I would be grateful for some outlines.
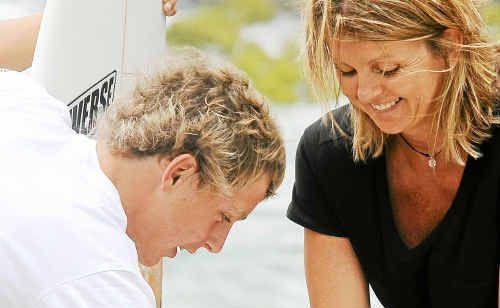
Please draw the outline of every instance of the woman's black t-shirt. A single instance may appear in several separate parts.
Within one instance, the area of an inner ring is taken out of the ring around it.
[[[423,242],[414,248],[407,248],[397,232],[393,218],[389,197],[385,161],[384,156],[365,162],[353,162],[350,138],[332,134],[331,128],[319,120],[306,129],[299,144],[296,159],[296,177],[292,199],[287,215],[293,221],[304,227],[323,234],[341,237],[348,237],[362,266],[365,276],[383,305],[387,308],[429,308],[434,307],[473,308],[497,308],[499,271],[499,212],[496,207],[500,200],[500,130],[495,128],[492,137],[479,146],[483,155],[479,160],[468,159],[459,188],[453,203],[441,222]],[[337,122],[345,131],[349,132],[348,107],[342,107],[332,112]]]

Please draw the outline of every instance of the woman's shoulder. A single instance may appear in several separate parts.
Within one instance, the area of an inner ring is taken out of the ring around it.
[[[352,131],[350,121],[349,106],[342,106],[329,112],[306,128],[300,141],[297,154],[306,158],[311,169],[321,172],[325,172],[332,169],[348,171],[347,169],[354,168],[355,164],[353,159],[352,148]],[[336,122],[337,128],[333,122]]]
[[[496,119],[496,123],[492,124],[489,132],[489,136],[480,146],[482,151],[495,151],[497,154],[500,149],[500,123],[497,122],[500,120],[500,98],[495,100],[494,107],[493,115]],[[500,156],[497,158],[500,159]]]
[[[349,106],[346,105],[335,109],[324,115],[306,128],[302,137],[302,141],[307,143],[310,146],[316,149],[328,146],[324,149],[331,150],[336,148],[350,150],[352,143],[351,144],[352,136],[352,130],[349,115]],[[336,126],[334,123],[335,120]]]
[[[490,137],[483,142],[480,146],[481,151],[483,155],[488,157],[489,156],[495,160],[496,161],[500,161],[500,124],[494,124],[492,127],[490,134]]]

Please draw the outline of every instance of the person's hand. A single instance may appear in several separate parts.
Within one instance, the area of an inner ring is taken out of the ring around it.
[[[174,16],[176,13],[176,8],[177,0],[162,0],[163,6],[163,11],[166,16]]]

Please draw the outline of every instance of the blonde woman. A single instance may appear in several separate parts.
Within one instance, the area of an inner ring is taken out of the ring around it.
[[[369,307],[368,283],[385,307],[497,307],[499,246],[500,160],[500,142],[499,119],[495,114],[498,104],[494,48],[482,35],[485,29],[474,0],[404,0],[308,0],[305,8],[307,65],[314,88],[323,100],[338,97],[339,87],[351,104],[335,110],[305,130],[297,150],[295,186],[287,217],[305,227],[305,261],[307,284],[312,308],[351,307]]]

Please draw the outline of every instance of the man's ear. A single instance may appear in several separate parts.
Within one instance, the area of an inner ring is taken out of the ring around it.
[[[159,162],[160,166],[163,171],[162,173],[161,180],[162,189],[166,190],[171,188],[175,185],[186,180],[198,172],[198,166],[196,158],[190,154],[182,154],[171,158],[167,157],[163,157],[159,158]]]
[[[454,67],[456,64],[462,48],[463,40],[463,34],[460,30],[453,28],[448,28],[442,33],[441,37],[445,40],[449,42],[449,44],[446,48],[447,52],[446,56],[450,67]]]

